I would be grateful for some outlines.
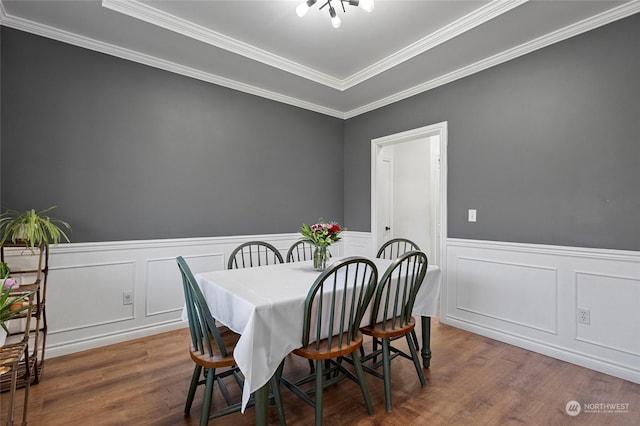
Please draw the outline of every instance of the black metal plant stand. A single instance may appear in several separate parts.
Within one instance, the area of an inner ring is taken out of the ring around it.
[[[25,380],[29,380],[31,384],[38,384],[44,367],[47,330],[46,307],[46,296],[49,253],[48,246],[44,245],[37,247],[32,251],[24,244],[19,241],[15,243],[6,243],[0,247],[0,260],[7,263],[11,271],[10,276],[17,279],[20,283],[19,291],[34,291],[33,307],[31,315],[31,324],[29,328],[29,344],[30,350],[27,355],[21,359],[18,365],[18,379],[17,388],[25,387]],[[4,392],[10,389],[11,382],[8,374],[0,376],[0,391]],[[26,330],[17,330],[11,327],[10,333],[7,337],[7,342],[11,342],[11,337],[15,335],[23,335]]]

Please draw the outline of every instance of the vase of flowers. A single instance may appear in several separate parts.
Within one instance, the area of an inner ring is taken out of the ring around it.
[[[328,257],[327,246],[317,246],[314,248],[313,259],[314,270],[318,271],[322,271],[326,268]]]
[[[315,246],[313,256],[314,270],[318,271],[322,271],[326,268],[329,255],[327,248],[331,244],[340,240],[340,234],[343,230],[337,223],[333,222],[328,223],[320,221],[320,222],[310,226],[306,224],[303,224],[301,229],[302,239]]]

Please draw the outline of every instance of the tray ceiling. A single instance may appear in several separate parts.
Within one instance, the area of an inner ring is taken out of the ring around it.
[[[465,0],[429,1],[375,0],[375,10],[369,13],[347,5],[345,12],[337,8],[343,24],[338,30],[331,27],[326,8],[320,11],[317,3],[303,19],[294,12],[301,0],[261,1],[120,0],[46,1],[0,0],[0,22],[4,25],[106,53],[341,118],[351,117],[463,77],[640,11],[640,1],[588,0],[495,0]]]

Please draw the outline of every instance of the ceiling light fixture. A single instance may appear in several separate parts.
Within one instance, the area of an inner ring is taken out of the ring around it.
[[[319,9],[320,10],[329,5],[329,14],[331,19],[331,23],[334,28],[339,28],[341,24],[341,20],[339,16],[337,16],[335,9],[332,4],[332,1],[338,1],[346,14],[345,3],[350,5],[359,7],[367,12],[371,12],[374,8],[374,4],[373,0],[326,0]],[[307,0],[297,6],[296,13],[299,17],[304,17],[308,11],[318,0]]]

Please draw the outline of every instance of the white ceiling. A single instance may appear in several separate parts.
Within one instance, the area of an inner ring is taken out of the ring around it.
[[[304,18],[296,17],[295,8],[303,0],[236,0],[232,1],[150,0],[0,0],[1,24],[175,72],[337,117],[348,118],[471,74],[640,11],[640,0],[441,0],[375,0],[375,9],[370,13],[349,5],[342,11],[337,0],[333,2],[343,25],[335,30],[330,24],[327,8],[318,10],[325,0],[319,0]]]

